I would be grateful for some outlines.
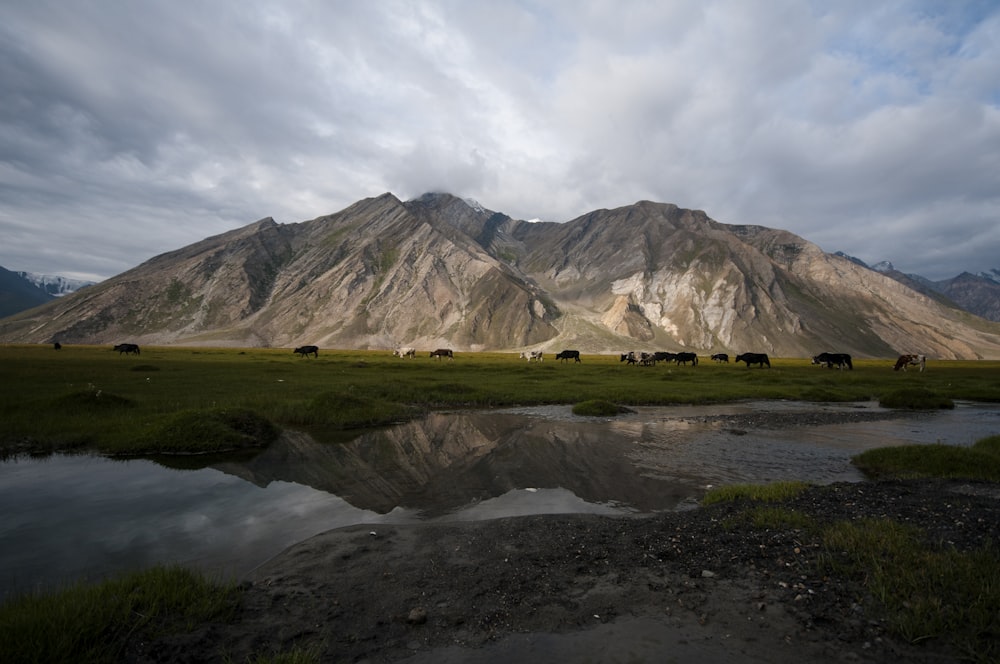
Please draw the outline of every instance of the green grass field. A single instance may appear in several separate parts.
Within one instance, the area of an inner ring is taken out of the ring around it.
[[[140,356],[119,354],[104,346],[67,346],[57,352],[50,346],[0,346],[0,447],[4,453],[85,448],[112,454],[213,451],[267,444],[280,428],[303,428],[323,440],[336,439],[336,432],[406,420],[430,409],[576,403],[595,399],[622,405],[660,405],[722,402],[747,399],[789,399],[813,401],[848,401],[875,400],[914,389],[940,400],[1000,401],[1000,361],[930,361],[927,372],[893,372],[891,360],[859,360],[850,372],[811,365],[807,359],[773,359],[771,369],[714,363],[704,357],[698,367],[670,365],[639,367],[621,363],[616,355],[584,355],[581,363],[562,363],[551,357],[542,363],[528,363],[513,353],[457,353],[454,361],[430,359],[425,352],[412,359],[395,358],[389,351],[321,351],[318,358],[301,358],[287,349],[244,349],[145,347]]]

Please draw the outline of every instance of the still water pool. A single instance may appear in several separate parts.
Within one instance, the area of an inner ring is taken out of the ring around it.
[[[473,520],[541,513],[637,514],[694,507],[709,485],[798,479],[819,483],[862,480],[849,458],[868,448],[913,443],[970,444],[983,437],[1000,433],[1000,405],[961,404],[954,410],[849,424],[742,429],[727,426],[725,417],[769,410],[803,415],[820,410],[879,410],[875,404],[807,404],[792,402],[760,402],[698,407],[648,408],[614,419],[574,417],[567,406],[431,414],[423,420],[364,434],[348,444],[324,445],[294,432],[250,459],[213,459],[197,469],[177,469],[153,460],[116,461],[92,456],[59,455],[43,458],[22,458],[0,463],[0,596],[163,563],[180,563],[226,577],[239,577],[289,546],[322,531],[349,525],[441,520]]]

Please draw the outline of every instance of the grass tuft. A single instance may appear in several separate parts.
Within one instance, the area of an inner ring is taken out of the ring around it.
[[[219,409],[181,411],[169,416],[138,443],[130,442],[123,449],[111,444],[103,446],[102,451],[113,454],[177,454],[214,452],[267,446],[281,435],[279,429],[267,419],[252,410],[239,408]]]
[[[633,412],[631,410],[605,400],[594,399],[576,403],[572,408],[573,414],[580,416],[614,416],[628,412]]]
[[[948,409],[954,409],[955,405],[951,399],[924,388],[918,387],[913,387],[894,390],[886,393],[879,400],[880,406],[887,408],[925,410]]]
[[[324,429],[337,431],[390,424],[408,420],[422,412],[416,407],[380,398],[358,395],[343,391],[326,391],[315,396],[305,403],[289,404],[274,410],[275,418],[284,425],[309,429],[321,436]]]
[[[18,595],[5,601],[0,607],[0,641],[3,645],[3,660],[13,662],[63,662],[90,663],[122,661],[126,646],[133,639],[187,630],[204,621],[224,619],[231,615],[238,601],[238,595],[234,585],[216,585],[197,574],[179,567],[160,566],[96,584],[80,583],[54,593]]]
[[[912,478],[935,477],[1000,481],[1000,436],[992,436],[978,441],[970,448],[939,444],[909,445],[873,449],[854,456],[852,461],[859,469],[871,478]]]
[[[762,485],[744,484],[729,485],[711,489],[701,501],[703,506],[720,503],[744,500],[755,502],[778,502],[793,498],[808,489],[811,485],[805,482],[797,481],[786,481]]]

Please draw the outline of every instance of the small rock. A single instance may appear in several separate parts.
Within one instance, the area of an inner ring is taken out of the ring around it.
[[[410,611],[407,620],[408,623],[414,625],[419,625],[427,622],[427,611],[422,607],[416,607]]]
[[[702,570],[701,574],[702,578],[713,578],[717,576],[714,572],[707,570]]]

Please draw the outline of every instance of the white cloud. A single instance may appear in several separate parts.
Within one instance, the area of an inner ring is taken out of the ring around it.
[[[154,255],[269,215],[284,223],[313,218],[389,190],[406,199],[428,190],[447,190],[517,217],[568,220],[591,210],[651,199],[705,210],[719,221],[784,227],[822,245],[935,278],[999,266],[995,232],[1000,200],[995,178],[1000,151],[1000,11],[988,5],[900,0],[886,3],[572,1],[467,3],[456,0],[375,3],[303,1],[278,5],[263,2],[72,4],[41,0],[0,6],[0,73],[7,89],[0,103],[0,265],[12,269],[110,276]],[[945,217],[951,232],[964,238],[943,251],[938,232]],[[900,239],[879,229],[906,233],[905,253]]]

